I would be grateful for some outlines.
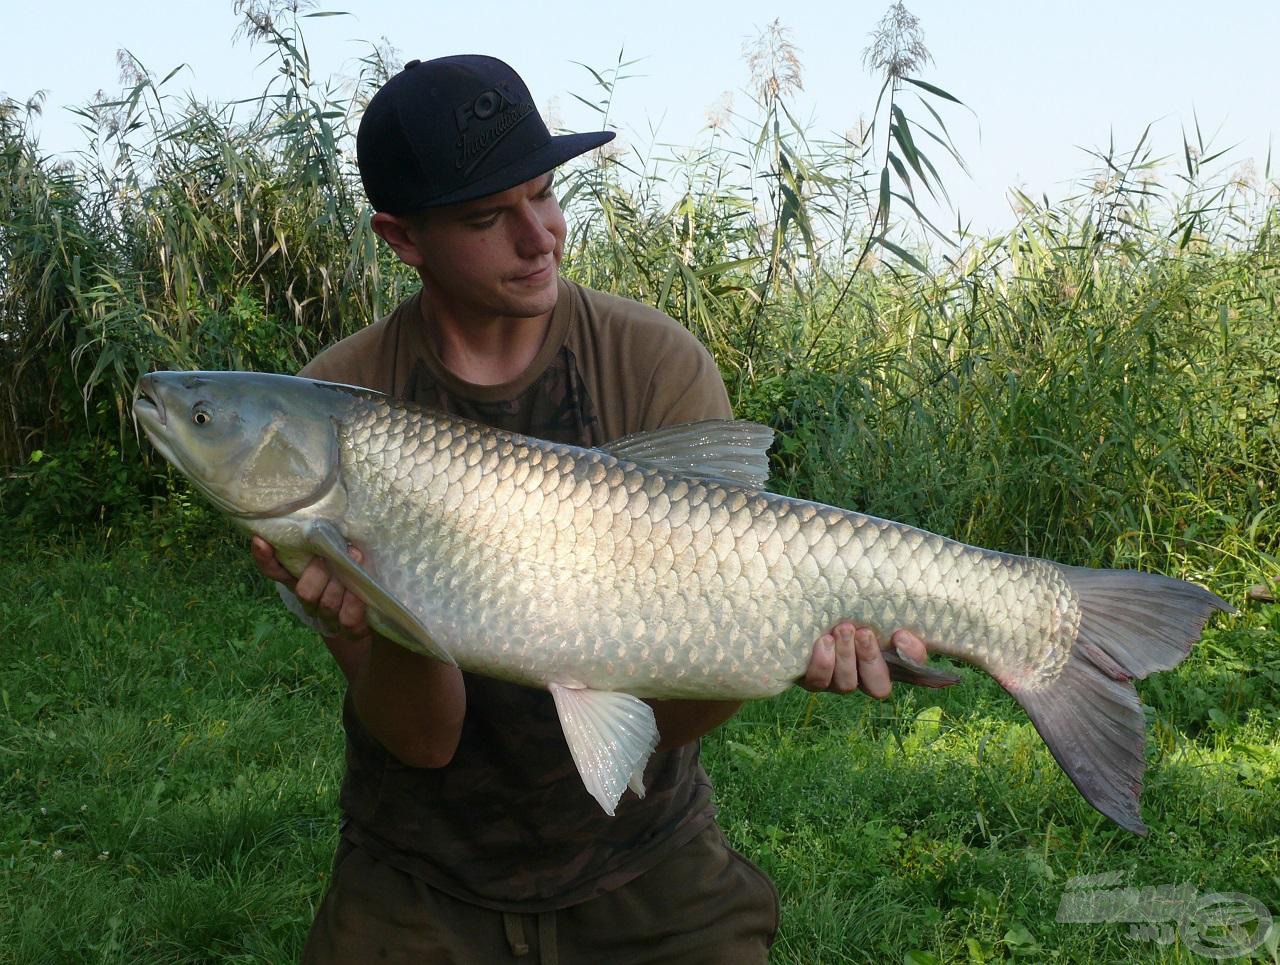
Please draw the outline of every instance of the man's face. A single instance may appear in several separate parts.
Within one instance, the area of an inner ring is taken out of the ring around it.
[[[565,220],[552,190],[553,173],[548,173],[502,192],[469,202],[436,208],[409,225],[409,236],[423,258],[419,267],[430,294],[439,306],[463,315],[526,318],[534,318],[553,310],[557,299],[557,277],[566,231]]]

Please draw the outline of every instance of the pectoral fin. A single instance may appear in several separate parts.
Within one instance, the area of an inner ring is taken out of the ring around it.
[[[617,803],[626,787],[630,786],[640,797],[644,796],[643,773],[645,765],[658,743],[658,732],[651,707],[630,694],[578,688],[552,683],[550,688],[571,754],[587,789],[608,815],[613,816]]]
[[[382,633],[376,622],[386,622],[388,630],[386,634],[408,648],[422,652],[446,664],[456,666],[456,660],[435,641],[426,626],[371,573],[367,569],[350,558],[347,552],[347,541],[332,523],[322,520],[316,520],[307,525],[306,534],[309,547],[318,555],[325,558],[347,586],[364,600],[370,610],[370,623]]]

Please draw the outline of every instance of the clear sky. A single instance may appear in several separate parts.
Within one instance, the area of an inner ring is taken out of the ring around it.
[[[1131,146],[1150,122],[1159,153],[1181,158],[1181,129],[1193,127],[1193,111],[1218,148],[1232,147],[1230,169],[1252,162],[1261,177],[1272,140],[1280,135],[1280,3],[1247,0],[1224,3],[1006,0],[907,0],[907,8],[919,17],[934,63],[919,75],[959,96],[973,111],[946,115],[973,176],[947,169],[946,179],[963,217],[981,229],[997,230],[1011,222],[1006,194],[1010,185],[1055,198],[1092,163],[1084,149],[1105,145],[1113,131],[1117,146]],[[873,107],[877,83],[862,67],[862,50],[888,3],[739,0],[730,4],[659,1],[553,3],[336,0],[320,9],[349,11],[351,16],[310,20],[306,32],[316,74],[353,74],[370,41],[388,41],[407,58],[467,52],[489,53],[509,61],[525,78],[540,106],[573,129],[590,129],[598,122],[571,94],[592,94],[590,75],[574,61],[608,68],[623,48],[636,76],[619,87],[614,117],[624,143],[643,149],[656,141],[690,145],[727,91],[744,110],[748,104],[743,44],[777,17],[789,29],[803,65],[804,91],[796,96],[796,109],[818,134],[851,130]],[[55,0],[46,9],[0,0],[0,92],[21,100],[43,88],[48,97],[40,129],[43,148],[51,153],[80,147],[75,118],[63,109],[117,88],[116,50],[127,47],[158,77],[186,63],[170,87],[217,100],[254,95],[271,75],[260,51],[232,38],[238,22],[230,1],[196,0],[166,5]]]

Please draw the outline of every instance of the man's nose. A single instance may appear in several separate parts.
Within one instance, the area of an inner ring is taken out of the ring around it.
[[[520,206],[519,217],[518,251],[523,256],[528,257],[546,254],[554,250],[556,239],[549,226],[533,205],[527,203]]]

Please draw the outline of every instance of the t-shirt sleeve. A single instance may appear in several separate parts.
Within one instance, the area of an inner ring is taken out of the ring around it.
[[[346,385],[361,385],[366,388],[379,388],[371,384],[370,372],[380,354],[378,340],[370,336],[375,334],[371,326],[325,349],[298,371],[298,375],[304,375],[309,379],[319,379],[323,381],[337,381]]]
[[[392,384],[397,367],[395,353],[395,341],[388,331],[393,316],[376,322],[321,351],[299,371],[299,375],[319,380],[358,386],[388,393],[392,392]]]
[[[644,417],[645,430],[707,419],[732,419],[732,411],[724,384],[717,365],[707,349],[684,329],[676,329],[653,369]]]
[[[582,374],[583,387],[598,419],[594,445],[640,431],[648,431],[685,422],[732,418],[732,412],[720,372],[710,353],[689,330],[661,311],[629,299],[566,283],[565,293],[574,306],[566,344]]]
[[[313,358],[299,370],[298,375],[323,381],[340,382],[350,381],[341,365],[335,363],[331,357],[327,358],[328,352],[322,352]]]

